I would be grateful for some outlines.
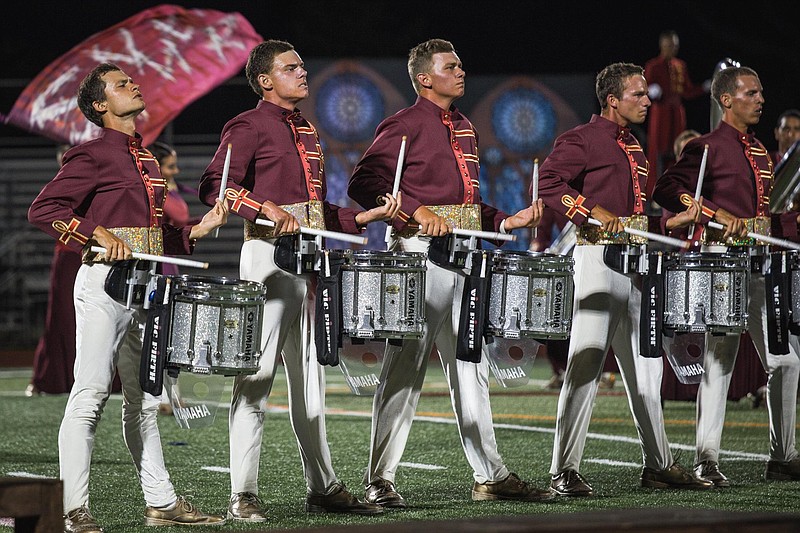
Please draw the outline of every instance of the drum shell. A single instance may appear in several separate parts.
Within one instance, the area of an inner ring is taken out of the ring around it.
[[[345,263],[341,268],[342,286],[343,330],[345,335],[356,338],[422,338],[425,321],[425,309],[426,257],[424,253],[409,252],[354,251],[347,251]]]
[[[573,272],[573,261],[571,257],[544,253],[495,251],[492,255],[492,266],[487,325],[487,333],[495,337],[514,338],[518,337],[564,339],[570,335],[574,291]],[[518,327],[513,323],[518,313],[519,319]]]
[[[197,373],[236,374],[257,372],[261,353],[261,335],[266,289],[261,283],[233,279],[196,276],[174,277],[171,302],[170,329],[170,340],[168,352],[168,366],[174,366]]]
[[[787,253],[787,260],[791,274],[790,282],[791,290],[791,301],[790,306],[792,323],[800,325],[800,252],[792,251]]]
[[[664,267],[664,299],[665,305],[663,326],[664,330],[679,332],[740,333],[747,329],[747,311],[750,268],[747,254],[689,252],[682,254],[670,254],[665,258]]]

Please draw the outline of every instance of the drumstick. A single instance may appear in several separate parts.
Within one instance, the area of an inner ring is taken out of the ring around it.
[[[393,188],[393,196],[396,197],[399,191],[400,182],[402,171],[402,167],[404,159],[407,136],[402,136],[402,137],[395,173]],[[385,234],[385,242],[388,248],[391,238],[392,222],[391,219],[388,223]]]
[[[145,260],[195,268],[208,269],[210,263],[184,259],[134,252],[132,253],[133,259]],[[106,248],[98,246],[91,246],[90,251],[97,253],[104,254],[107,252]]]
[[[367,244],[368,238],[350,234],[325,230],[314,229],[301,226],[299,231],[306,234],[324,237],[362,245]],[[271,220],[259,218],[255,222],[256,224],[270,227],[274,227],[275,223]]]
[[[450,231],[456,235],[481,238],[488,240],[511,241],[516,241],[516,236],[511,234],[505,234],[497,232],[489,232],[483,231],[454,228]]]
[[[701,196],[707,160],[709,145],[705,143],[704,150],[698,175],[698,180],[697,184],[694,198],[695,202],[699,202]],[[688,236],[690,240],[694,232],[695,225],[693,221],[689,227]]]
[[[680,248],[687,249],[691,246],[691,242],[666,236],[659,234],[626,227],[623,226],[623,231],[628,234],[649,239],[650,240],[659,242]],[[588,222],[593,225],[602,227],[603,224],[599,221],[589,217]]]
[[[538,199],[539,181],[539,169],[538,158],[535,158],[534,160],[532,182],[532,203],[536,203]],[[538,227],[533,227],[533,234],[534,240],[538,235]]]
[[[753,232],[748,232],[747,236],[751,238],[777,246],[795,250],[800,250],[800,244],[794,242],[765,235]],[[727,226],[711,220],[707,225],[712,228],[717,229],[726,229]]]
[[[221,202],[225,200],[225,193],[227,186],[230,164],[232,148],[232,144],[228,142],[226,156],[224,163],[223,171],[221,179],[221,183],[218,198]],[[216,228],[214,237],[217,238],[219,234],[219,228],[220,227]]]

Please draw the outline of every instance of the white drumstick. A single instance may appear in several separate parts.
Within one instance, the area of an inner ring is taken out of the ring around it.
[[[299,231],[301,233],[348,242],[363,245],[368,242],[368,238],[345,233],[314,229],[301,226]],[[274,227],[275,223],[271,220],[259,218],[255,222],[256,224],[265,226]]]
[[[226,156],[224,163],[223,171],[221,179],[221,183],[218,198],[221,202],[225,200],[225,193],[227,186],[230,164],[232,149],[232,144],[228,142]],[[215,231],[214,237],[217,238],[219,234],[219,226]]]
[[[472,230],[456,228],[453,228],[451,232],[456,235],[480,238],[488,240],[511,241],[516,241],[517,239],[515,235],[496,232],[489,232],[477,230]]]
[[[134,259],[145,260],[195,268],[208,269],[210,263],[178,258],[133,252],[132,255]],[[97,253],[104,254],[108,251],[104,248],[99,246],[91,246],[90,251]]]
[[[633,228],[623,227],[623,232],[636,236],[646,238],[649,240],[660,242],[666,244],[679,248],[687,249],[691,246],[691,242],[689,241],[678,239],[651,232],[639,230]],[[589,217],[588,222],[593,225],[602,227],[603,224],[599,221]]]
[[[405,151],[407,136],[402,136],[402,137],[396,168],[393,186],[393,196],[396,197],[399,191],[400,181],[402,173],[402,167],[404,160]],[[387,245],[387,250],[391,239],[392,223],[391,219],[388,223],[385,234],[385,242]]]
[[[747,236],[751,238],[777,246],[795,250],[800,250],[800,244],[794,242],[765,235],[753,232],[748,232]],[[712,228],[724,230],[726,226],[717,222],[711,221],[707,225]]]
[[[698,175],[698,179],[694,198],[695,202],[699,202],[701,195],[707,161],[709,145],[705,143],[704,150]],[[695,226],[694,222],[692,222],[689,227],[688,235],[691,240],[692,234],[693,236]]]
[[[538,158],[534,159],[532,182],[532,203],[534,203],[538,200],[539,182],[539,169]],[[533,234],[534,240],[538,235],[538,227],[533,227]]]

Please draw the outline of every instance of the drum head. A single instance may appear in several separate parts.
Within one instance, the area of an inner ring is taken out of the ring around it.
[[[351,338],[345,336],[342,340],[342,347],[339,352],[339,366],[352,393],[358,396],[369,396],[374,395],[378,384],[386,346],[386,340],[369,340],[362,342],[353,343]]]
[[[677,333],[672,337],[663,336],[664,348],[668,360],[677,378],[682,384],[691,385],[699,384],[702,380],[704,369],[703,365],[705,349],[705,333]]]
[[[519,387],[528,384],[531,377],[536,356],[541,345],[537,340],[529,338],[509,339],[498,337],[490,337],[489,342],[485,343],[483,353],[487,358],[489,366],[498,384],[505,388]]]
[[[213,424],[216,413],[220,405],[226,382],[226,377],[219,375],[202,375],[189,372],[180,372],[176,378],[165,374],[164,385],[172,407],[174,417],[178,425],[184,429],[194,429],[207,427]]]

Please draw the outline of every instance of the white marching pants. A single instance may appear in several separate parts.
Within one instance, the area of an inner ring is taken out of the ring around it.
[[[768,352],[766,335],[767,329],[765,290],[765,281],[763,275],[751,274],[749,288],[748,319],[748,330],[760,359],[768,375],[767,388],[767,402],[770,424],[770,458],[779,461],[790,461],[799,455],[795,446],[795,434],[798,381],[800,374],[800,349],[797,336],[790,335],[789,354],[777,355]],[[697,407],[696,462],[708,460],[718,462],[725,415],[728,389],[730,384],[740,341],[740,334],[728,334],[717,336],[705,334],[704,374],[698,390]]]
[[[325,402],[324,368],[317,362],[314,338],[314,301],[313,278],[308,275],[296,275],[280,269],[274,262],[274,241],[250,240],[243,244],[241,252],[240,275],[242,279],[265,283],[266,297],[262,330],[262,353],[257,374],[236,376],[229,419],[231,483],[232,493],[247,492],[258,494],[258,476],[264,420],[264,410],[273,382],[279,357],[282,353],[288,386],[290,419],[297,441],[308,490],[319,493],[326,493],[330,486],[338,481],[333,470],[327,439],[324,414]]]
[[[59,434],[60,473],[64,490],[64,507],[65,513],[88,504],[90,466],[96,428],[111,390],[115,369],[119,374],[123,390],[122,422],[124,439],[137,471],[147,506],[164,507],[176,502],[176,495],[165,466],[157,423],[159,398],[144,393],[139,383],[139,373],[142,345],[143,325],[147,315],[139,308],[126,309],[125,305],[114,301],[104,290],[104,283],[111,266],[104,264],[83,264],[76,277],[74,292],[76,323],[76,359],[74,369],[75,381],[68,399]]]
[[[620,274],[604,265],[602,245],[581,245],[574,249],[575,290],[573,318],[566,371],[559,399],[551,471],[554,475],[565,470],[579,471],[592,411],[605,358],[609,347],[613,348],[627,393],[629,404],[641,444],[644,465],[657,470],[667,469],[674,463],[665,431],[660,391],[663,371],[662,358],[647,358],[639,355],[641,292],[639,276]]]
[[[461,272],[445,269],[427,261],[425,305],[426,321],[421,339],[405,339],[401,347],[387,346],[378,387],[374,398],[370,458],[364,481],[368,484],[380,478],[394,482],[396,470],[405,448],[424,380],[430,352],[435,342],[448,384],[461,442],[468,462],[474,471],[474,480],[480,483],[505,479],[509,474],[497,450],[490,405],[487,357],[485,353],[479,364],[456,360],[456,341],[465,275]],[[410,252],[428,252],[429,239],[413,237],[398,240],[394,249]]]

